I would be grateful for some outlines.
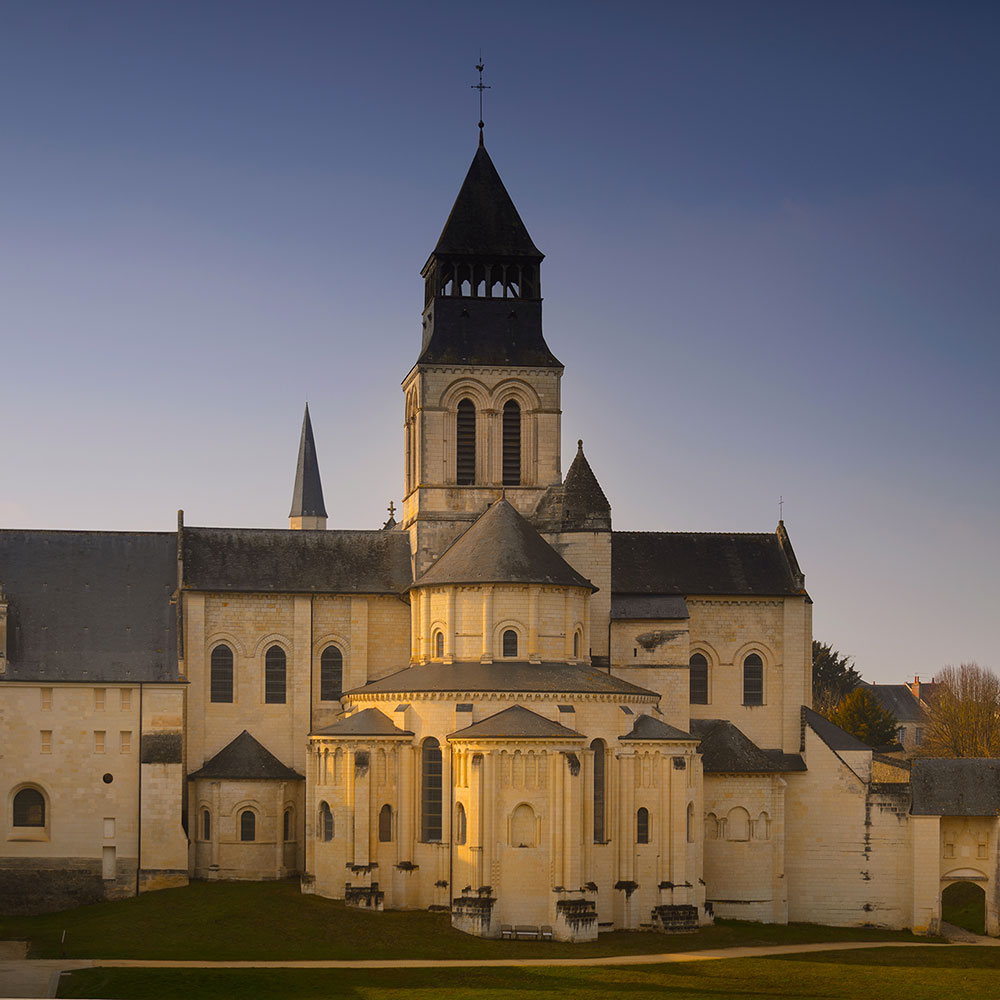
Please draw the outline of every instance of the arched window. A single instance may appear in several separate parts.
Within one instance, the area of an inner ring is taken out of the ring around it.
[[[535,815],[531,806],[526,803],[522,803],[516,807],[511,816],[510,827],[510,846],[515,847],[534,847],[536,842],[536,828]]]
[[[212,832],[211,815],[210,811],[207,809],[203,809],[201,814],[202,824],[202,839],[206,841],[210,841]]]
[[[467,818],[465,809],[462,803],[458,803],[456,809],[455,842],[458,845],[465,845],[467,838]]]
[[[442,755],[438,741],[431,736],[423,740],[422,751],[421,790],[421,840],[427,842],[439,842],[442,838]]]
[[[638,809],[636,816],[636,842],[640,844],[649,844],[649,814],[647,808],[642,807]]]
[[[687,807],[686,816],[686,839],[688,843],[692,843],[694,840],[694,807],[693,803],[689,803]]]
[[[473,485],[475,481],[476,421],[476,412],[474,403],[467,397],[458,402],[456,422],[456,437],[457,451],[456,474],[458,485]]]
[[[763,663],[761,657],[755,653],[751,653],[744,659],[743,670],[743,705],[763,705]]]
[[[321,657],[320,686],[320,701],[327,701],[339,700],[342,694],[343,678],[343,657],[341,651],[337,646],[332,645],[323,650]]]
[[[332,841],[334,834],[334,818],[330,806],[326,801],[322,801],[320,805],[317,829],[318,838],[325,842]]]
[[[219,644],[212,650],[210,662],[210,701],[217,703],[232,703],[234,682],[233,657],[232,651],[226,644]]]
[[[13,802],[13,827],[46,827],[46,814],[45,798],[39,790],[34,788],[24,788],[15,795]]]
[[[265,654],[265,702],[271,704],[284,704],[286,700],[286,654],[280,646],[272,645]]]
[[[443,658],[444,654],[444,634],[440,630],[435,632],[434,639],[434,655],[438,658]]]
[[[254,812],[248,809],[243,811],[240,816],[240,840],[243,842],[253,842],[255,838],[256,817]]]
[[[689,664],[689,699],[691,704],[708,704],[708,662],[704,654],[697,652],[690,657]]]
[[[516,631],[512,629],[504,630],[502,638],[502,655],[505,657],[516,657],[518,654],[518,636]]]
[[[573,658],[575,659],[579,657],[579,653],[580,639],[579,633],[574,633],[573,640]]]
[[[392,810],[390,804],[384,804],[379,812],[378,827],[378,836],[379,842],[386,843],[391,842],[392,838]]]
[[[507,486],[519,486],[521,482],[521,410],[519,404],[514,400],[508,400],[503,406],[502,427],[502,485]]]
[[[293,814],[291,808],[285,808],[283,815],[283,841],[289,841],[293,839],[293,822],[292,824]]]
[[[593,842],[600,844],[606,842],[605,829],[605,778],[606,748],[603,740],[596,739],[590,745],[590,749],[594,752],[593,823]]]
[[[719,823],[715,814],[710,812],[705,816],[704,833],[704,840],[716,840],[719,836]]]

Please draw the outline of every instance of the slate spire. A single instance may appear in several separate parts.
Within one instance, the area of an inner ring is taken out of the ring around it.
[[[320,475],[308,405],[306,404],[300,440],[291,509],[289,517],[291,529],[310,529],[325,530],[327,514],[325,507]]]

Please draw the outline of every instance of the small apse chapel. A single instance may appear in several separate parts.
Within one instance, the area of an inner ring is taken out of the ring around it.
[[[300,879],[302,890],[370,908],[437,908],[470,934],[500,936],[508,925],[547,928],[559,940],[588,940],[604,929],[683,929],[724,917],[933,929],[939,917],[941,888],[963,879],[985,887],[989,930],[996,934],[996,853],[1000,773],[980,762],[904,762],[880,756],[811,711],[811,602],[785,527],[752,534],[612,530],[611,505],[579,443],[563,475],[560,390],[564,368],[542,335],[542,260],[479,135],[480,143],[447,222],[426,264],[422,341],[402,384],[404,433],[402,518],[370,531],[329,530],[309,410],[302,427],[289,530],[178,526],[165,532],[0,531],[0,724],[2,728],[0,910],[37,912],[204,879]]]

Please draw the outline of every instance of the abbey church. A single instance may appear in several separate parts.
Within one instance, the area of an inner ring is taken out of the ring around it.
[[[303,421],[288,529],[190,527],[160,533],[0,530],[0,800],[4,809],[0,866],[0,912],[40,912],[203,880],[300,878],[301,890],[371,909],[438,908],[467,933],[496,938],[526,928],[580,942],[612,929],[684,930],[724,918],[936,929],[942,888],[965,879],[986,889],[988,931],[996,935],[1000,770],[986,782],[950,761],[905,762],[875,752],[811,711],[811,601],[785,526],[755,534],[615,530],[609,498],[579,444],[563,462],[560,389],[564,368],[542,335],[542,260],[481,139],[441,236],[426,263],[422,338],[403,380],[403,507],[376,531],[329,529],[309,410]]]

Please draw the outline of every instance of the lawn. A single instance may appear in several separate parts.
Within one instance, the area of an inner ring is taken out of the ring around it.
[[[210,1000],[257,998],[383,1000],[526,1000],[530,996],[551,1000],[594,1000],[625,995],[670,1000],[751,1000],[755,998],[815,998],[819,1000],[899,1000],[900,995],[910,1000],[988,1000],[1000,997],[1000,949],[949,947],[920,949],[894,949],[763,959],[744,959],[627,967],[525,967],[521,968],[352,970],[145,970],[97,969],[73,974],[61,982],[59,997],[154,998],[186,1000],[193,995]]]
[[[724,921],[689,935],[617,932],[602,934],[596,943],[574,944],[482,940],[451,929],[449,914],[414,911],[371,912],[349,909],[341,902],[300,894],[297,883],[255,883],[213,882],[144,894],[135,898],[34,917],[0,917],[0,938],[29,939],[31,957],[174,959],[218,961],[413,958],[537,958],[673,952],[744,945],[767,945],[831,941],[916,940],[909,932],[796,925],[784,926]],[[60,944],[65,929],[65,950]]]

